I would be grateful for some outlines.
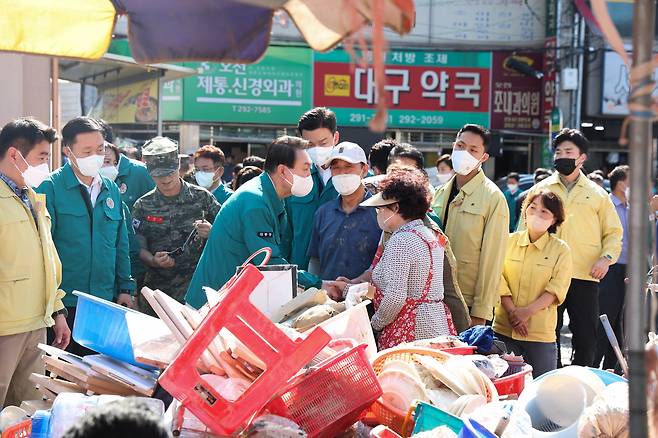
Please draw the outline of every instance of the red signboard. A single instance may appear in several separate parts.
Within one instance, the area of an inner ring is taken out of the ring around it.
[[[492,64],[491,129],[522,131],[541,131],[543,118],[542,85],[542,80],[518,72],[505,66],[507,59],[512,56],[513,52],[493,52]],[[514,52],[515,59],[527,64],[534,70],[542,72],[542,56],[538,53],[524,53]]]
[[[387,98],[389,113],[388,126],[394,127],[458,128],[469,122],[489,126],[490,94],[490,76],[491,52],[424,52],[397,50],[387,53],[385,70]],[[336,111],[340,125],[364,126],[374,112],[377,98],[373,69],[351,65],[349,57],[343,51],[335,51],[327,54],[316,54],[314,66],[314,105],[330,107]]]
[[[388,98],[391,109],[427,110],[432,111],[443,110],[473,112],[488,111],[489,69],[456,67],[433,68],[414,66],[389,66],[386,70]],[[345,96],[332,96],[326,95],[322,86],[315,86],[314,104],[330,107],[371,108],[375,102],[374,70],[357,68],[351,74],[350,64],[315,62],[315,78],[323,78],[328,75],[350,76],[350,82],[353,81],[352,94]]]

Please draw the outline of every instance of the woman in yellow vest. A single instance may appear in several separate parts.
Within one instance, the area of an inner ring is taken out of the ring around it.
[[[522,219],[526,225],[526,230],[509,235],[503,273],[499,288],[501,301],[496,309],[493,327],[497,337],[504,341],[509,351],[522,355],[527,363],[533,367],[533,376],[536,377],[556,368],[557,353],[555,327],[557,318],[557,307],[565,300],[570,282],[572,267],[571,251],[566,243],[553,235],[565,219],[564,207],[559,197],[550,191],[542,190],[528,198],[522,210]]]

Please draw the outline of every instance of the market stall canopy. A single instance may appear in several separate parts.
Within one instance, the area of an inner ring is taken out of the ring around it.
[[[173,0],[0,0],[0,51],[7,51],[92,60],[100,59],[108,49],[117,15],[127,15],[129,20],[129,37],[133,56],[138,63],[145,64],[170,61],[201,60],[241,63],[253,63],[263,55],[269,44],[272,20],[276,10],[283,9],[289,14],[310,46],[317,51],[325,51],[339,43],[342,39],[381,16],[384,25],[401,34],[409,33],[415,22],[415,10],[413,0],[343,0],[332,2],[332,7],[328,7],[326,0],[197,0],[193,2]]]
[[[164,82],[197,74],[196,69],[170,64],[151,64],[143,65],[139,64],[131,57],[109,53],[105,53],[100,60],[92,62],[73,60],[60,60],[60,79],[97,86],[99,90],[147,80],[160,76]]]

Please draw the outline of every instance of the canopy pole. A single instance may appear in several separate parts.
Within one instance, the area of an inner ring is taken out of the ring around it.
[[[54,57],[51,57],[51,119],[50,124],[60,133],[61,129],[60,114],[60,107],[59,86],[58,82],[59,78],[59,67],[58,58]],[[61,140],[57,140],[53,145],[51,156],[51,170],[55,170],[62,166],[62,161]]]
[[[647,337],[646,310],[644,306],[647,288],[646,270],[649,258],[649,243],[647,239],[649,232],[648,192],[652,154],[652,116],[650,111],[631,111],[630,136],[630,176],[631,180],[629,257],[628,276],[630,280],[627,296],[625,320],[629,350],[629,388],[630,434],[631,438],[644,438],[648,436],[645,356],[644,350]],[[654,40],[655,0],[635,0],[633,19],[633,68],[651,61]],[[651,92],[636,96],[631,89],[631,98],[636,105],[649,109],[651,105]],[[638,88],[645,84],[632,80],[632,87]],[[650,76],[646,80],[653,81]]]
[[[162,80],[163,72],[159,72],[157,79],[158,96],[157,103],[157,136],[162,136],[163,134],[162,108],[163,104],[163,82]]]

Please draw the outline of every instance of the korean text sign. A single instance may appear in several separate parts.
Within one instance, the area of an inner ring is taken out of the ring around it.
[[[187,66],[196,68],[200,71],[197,76],[184,79],[184,98],[183,111],[185,120],[202,121],[215,121],[240,123],[285,124],[296,124],[300,115],[312,106],[312,50],[307,48],[287,47],[270,47],[263,58],[257,63],[248,65],[223,63],[186,63]]]
[[[395,50],[387,52],[386,63],[387,90],[389,113],[388,127],[396,128],[458,128],[467,123],[477,123],[489,127],[491,52],[432,52]],[[324,54],[316,53],[314,60],[314,105],[331,107],[337,113],[339,126],[365,126],[375,113],[376,96],[373,69],[350,65],[349,55],[340,49]]]
[[[512,56],[514,52],[493,52],[492,82],[491,129],[497,129],[524,131],[541,131],[543,119],[542,80],[520,73],[506,66],[506,61]],[[538,71],[542,71],[543,67],[541,54],[536,52],[520,52],[514,54],[515,58]]]

